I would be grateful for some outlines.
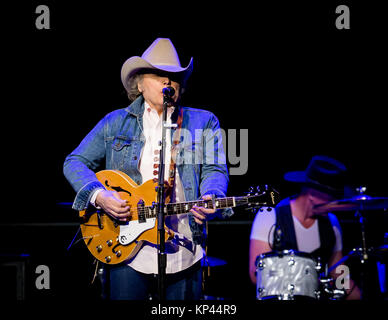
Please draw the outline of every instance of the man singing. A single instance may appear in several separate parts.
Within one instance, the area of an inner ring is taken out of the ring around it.
[[[158,178],[159,160],[160,142],[162,138],[163,88],[172,87],[175,92],[171,98],[172,106],[167,109],[167,122],[173,124],[179,122],[179,131],[176,127],[167,131],[165,177],[171,176],[170,163],[176,163],[171,198],[175,202],[209,199],[213,196],[225,198],[229,179],[218,119],[209,111],[184,107],[178,102],[193,68],[193,60],[185,67],[181,66],[175,47],[169,39],[158,38],[146,50],[141,57],[135,55],[124,62],[121,71],[121,80],[132,103],[126,108],[111,112],[101,120],[66,159],[64,165],[64,174],[76,192],[73,208],[82,211],[90,205],[100,208],[115,219],[124,221],[130,218],[131,210],[117,192],[106,190],[96,177],[95,172],[100,169],[120,170],[128,175],[139,185],[149,180]],[[196,300],[201,298],[201,260],[203,256],[202,243],[204,236],[203,222],[218,215],[226,218],[232,214],[231,208],[219,211],[202,207],[194,207],[186,214],[166,217],[166,224],[174,233],[174,239],[166,242],[167,267],[166,298],[179,300],[186,299]],[[157,246],[147,242],[135,256],[122,264],[110,266],[110,299],[148,299],[155,296],[158,270],[157,253]]]

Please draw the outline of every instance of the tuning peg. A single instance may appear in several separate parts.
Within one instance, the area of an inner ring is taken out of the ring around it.
[[[247,192],[244,193],[248,196],[251,196],[254,191],[254,189],[251,185],[251,187],[249,187]]]
[[[256,207],[246,206],[248,207],[246,207],[242,210],[247,211],[248,211],[254,214],[256,214],[258,212],[258,208]]]

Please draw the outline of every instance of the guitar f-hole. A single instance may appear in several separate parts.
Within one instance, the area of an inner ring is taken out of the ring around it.
[[[116,191],[117,192],[123,192],[128,193],[129,196],[132,196],[131,192],[122,188],[121,186],[110,186],[107,179],[106,181],[105,179],[105,185],[110,188]]]
[[[117,257],[119,258],[122,254],[122,251],[120,250],[116,250],[118,251],[114,250],[117,249],[115,248],[121,245],[120,243],[116,244],[112,249],[112,251],[116,256]]]

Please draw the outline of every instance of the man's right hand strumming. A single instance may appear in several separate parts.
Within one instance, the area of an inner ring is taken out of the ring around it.
[[[127,221],[131,215],[130,208],[128,205],[126,200],[121,200],[119,193],[115,191],[104,190],[99,192],[96,198],[95,204],[107,213],[116,219],[122,221]]]

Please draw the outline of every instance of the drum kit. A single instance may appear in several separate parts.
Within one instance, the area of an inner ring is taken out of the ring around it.
[[[351,198],[338,200],[314,206],[315,211],[319,213],[336,212],[355,212],[355,217],[357,217],[361,232],[361,247],[352,249],[350,252],[334,265],[330,267],[321,265],[321,262],[310,255],[306,253],[292,250],[287,250],[279,252],[270,252],[258,256],[256,260],[256,274],[257,278],[256,293],[256,299],[261,300],[273,299],[280,300],[297,300],[301,299],[324,300],[343,300],[346,296],[346,290],[342,286],[338,286],[335,280],[330,277],[330,272],[351,257],[355,256],[363,267],[367,264],[371,256],[375,257],[378,256],[380,261],[385,261],[383,279],[385,288],[380,288],[386,292],[386,281],[387,266],[386,262],[388,253],[387,243],[376,248],[367,248],[365,225],[365,213],[371,211],[375,212],[379,210],[387,212],[388,206],[388,198],[384,197],[371,197],[364,194],[366,188],[358,188],[358,195]],[[366,283],[365,278],[362,282],[361,290],[364,294],[364,284]]]

